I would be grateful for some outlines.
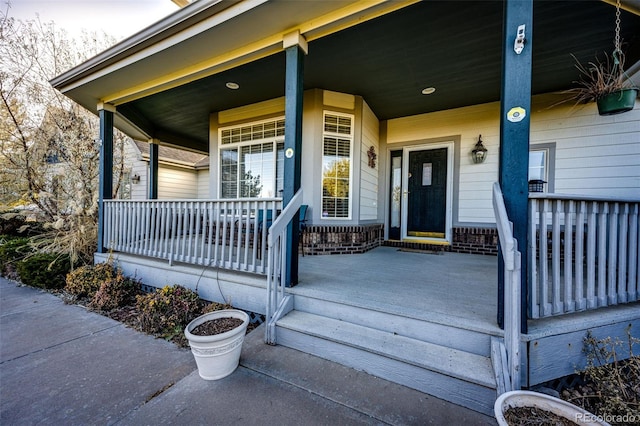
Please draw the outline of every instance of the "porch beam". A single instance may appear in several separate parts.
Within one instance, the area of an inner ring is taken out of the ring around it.
[[[283,208],[291,201],[301,185],[301,164],[302,130],[303,86],[304,62],[307,46],[303,37],[298,33],[294,33],[283,38],[283,45],[286,57],[285,94],[285,141],[283,199]],[[298,269],[299,217],[296,213],[287,230],[285,281],[286,286],[294,286],[298,281]]]
[[[104,200],[113,198],[113,151],[114,115],[115,109],[112,105],[100,103],[98,107],[100,123],[99,132],[100,147],[99,164],[98,223],[97,253],[105,253],[109,248],[104,246]]]
[[[148,199],[158,199],[158,178],[159,156],[159,144],[151,140],[149,154],[150,159],[149,164]]]
[[[513,234],[523,259],[527,259],[528,187],[528,167],[530,123],[532,62],[533,0],[508,0],[504,2],[503,52],[501,103],[499,181],[504,197],[508,217],[513,223]],[[521,332],[527,333],[527,266],[525,261],[521,269]],[[498,302],[498,322],[501,327],[505,324],[504,311],[504,275],[499,273]],[[499,256],[499,271],[504,269],[502,256]],[[523,37],[522,43],[517,42],[520,32]]]

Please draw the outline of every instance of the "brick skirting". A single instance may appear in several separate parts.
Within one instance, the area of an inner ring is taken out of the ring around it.
[[[457,227],[453,227],[453,241],[450,252],[490,255],[498,255],[498,233],[496,228]]]
[[[498,237],[497,228],[453,227],[453,245],[443,245],[419,243],[415,242],[383,241],[383,224],[374,224],[372,225],[346,226],[329,226],[311,225],[307,227],[303,235],[300,250],[304,249],[304,255],[343,254],[363,253],[381,245],[418,250],[441,251],[488,255],[498,255]]]
[[[343,254],[348,254],[363,253],[381,245],[383,240],[383,224],[374,224],[372,225],[344,226],[335,226],[311,225],[307,226],[302,236],[302,241],[299,248],[304,251],[304,255]]]

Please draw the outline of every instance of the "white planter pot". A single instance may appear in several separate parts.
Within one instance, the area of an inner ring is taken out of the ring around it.
[[[494,410],[495,416],[500,426],[509,426],[503,414],[511,407],[535,407],[555,414],[570,420],[579,425],[595,425],[610,426],[609,423],[605,422],[593,414],[581,408],[563,400],[541,393],[529,391],[510,391],[499,396],[494,405]]]
[[[238,366],[243,341],[249,321],[249,315],[243,311],[232,309],[226,309],[205,314],[191,321],[185,329],[185,336],[188,340],[197,365],[200,377],[206,380],[216,380],[230,375]],[[241,319],[243,323],[239,326],[229,331],[217,335],[203,336],[194,335],[190,332],[199,325],[207,321],[230,317]]]

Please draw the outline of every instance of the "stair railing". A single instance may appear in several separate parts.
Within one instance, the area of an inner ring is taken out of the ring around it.
[[[268,344],[276,344],[275,325],[276,321],[290,309],[286,304],[291,303],[291,299],[285,297],[286,277],[286,262],[287,258],[286,247],[286,243],[288,235],[288,226],[298,212],[303,200],[303,190],[299,189],[289,203],[285,206],[282,212],[276,219],[268,230],[267,243],[267,254],[268,258],[267,267],[267,297],[265,321],[266,325],[265,336],[265,342]]]
[[[517,241],[513,236],[513,224],[509,221],[501,189],[498,183],[493,184],[493,204],[502,256],[504,263],[504,341],[499,348],[492,348],[492,356],[499,394],[507,391],[520,389],[520,344],[521,336],[520,332],[521,322],[521,255],[517,247]],[[507,357],[505,361],[503,354]]]

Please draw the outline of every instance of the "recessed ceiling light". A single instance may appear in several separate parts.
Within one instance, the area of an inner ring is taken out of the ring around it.
[[[239,89],[239,84],[238,84],[234,82],[227,82],[226,85],[226,87],[230,89],[235,90]]]
[[[421,93],[424,95],[429,95],[435,92],[436,91],[435,87],[428,87],[424,89],[423,89]]]

